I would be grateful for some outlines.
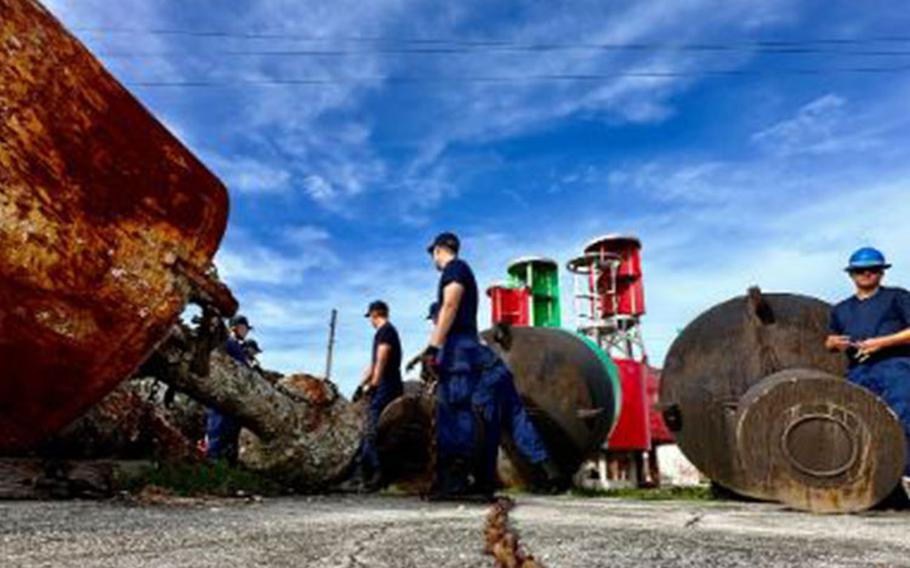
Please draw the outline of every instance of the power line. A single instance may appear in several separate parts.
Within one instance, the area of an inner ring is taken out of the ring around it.
[[[317,43],[362,43],[413,46],[451,46],[437,49],[446,53],[454,49],[484,48],[506,50],[548,51],[561,50],[700,51],[745,51],[766,50],[771,53],[833,53],[903,55],[905,51],[863,51],[845,52],[841,50],[823,50],[817,46],[876,46],[881,44],[910,43],[910,36],[890,36],[863,38],[809,38],[797,40],[757,40],[714,42],[527,42],[497,39],[421,38],[374,36],[324,36],[277,32],[237,32],[218,30],[161,29],[98,27],[74,27],[73,32],[103,35],[142,35],[253,40],[281,40]],[[425,52],[432,53],[437,52],[431,48]],[[346,50],[342,53],[361,53]],[[328,50],[329,54],[340,50]]]
[[[910,71],[910,64],[897,66],[875,67],[778,69],[756,70],[651,71],[629,71],[594,74],[551,74],[500,76],[405,76],[282,78],[207,80],[156,80],[126,81],[127,86],[153,88],[218,88],[284,86],[320,86],[350,84],[399,84],[454,83],[501,84],[547,82],[596,82],[628,77],[633,78],[730,77],[742,77],[768,75],[814,76],[844,74],[896,74]]]
[[[341,57],[369,55],[460,55],[563,52],[568,51],[591,51],[596,50],[608,52],[637,51],[654,51],[643,46],[627,44],[589,44],[528,44],[520,45],[487,47],[483,49],[459,47],[381,47],[366,49],[304,49],[282,50],[208,50],[192,53],[192,55],[240,57],[250,56],[261,57]],[[676,52],[721,53],[748,53],[758,55],[831,55],[855,57],[893,57],[910,56],[910,50],[851,50],[804,47],[782,48],[741,48],[716,45],[699,45],[692,44],[673,48]],[[96,54],[101,57],[122,59],[133,58],[175,58],[187,56],[187,52],[155,52],[101,51]]]

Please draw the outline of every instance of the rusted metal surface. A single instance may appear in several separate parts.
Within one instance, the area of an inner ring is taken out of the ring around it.
[[[616,418],[613,385],[606,368],[596,353],[580,338],[564,330],[547,328],[513,327],[505,337],[494,330],[484,332],[484,338],[496,349],[514,374],[516,387],[547,447],[554,461],[567,479],[572,477],[584,459],[603,444]],[[510,438],[506,436],[504,446],[509,458],[521,477],[530,483],[533,477],[531,468],[516,449]]]
[[[113,462],[97,460],[91,461],[53,461],[37,458],[0,458],[0,500],[49,499],[59,499],[84,498],[95,499],[112,497],[115,490],[115,466]]]
[[[393,401],[384,409],[379,421],[377,431],[377,447],[385,479],[392,481],[396,484],[418,493],[426,493],[429,489],[432,478],[430,467],[430,457],[432,429],[432,415],[434,404],[432,395],[424,384],[416,381],[406,381],[404,394]]]
[[[520,541],[520,536],[509,519],[510,512],[515,508],[515,502],[507,497],[499,497],[491,507],[487,515],[484,531],[484,553],[492,557],[495,568],[542,568],[543,564],[527,551]]]
[[[873,394],[833,375],[815,370],[793,369],[773,374],[750,389],[741,400],[736,419],[736,435],[738,454],[748,478],[737,489],[748,496],[782,502],[796,508],[820,513],[851,512],[866,510],[882,501],[898,484],[906,459],[903,429],[894,413]]]
[[[42,6],[31,0],[0,0],[0,451],[30,445],[59,428],[101,398],[137,367],[169,330],[190,295],[191,275],[205,275],[224,231],[228,208],[227,193],[221,183],[91,56]],[[215,289],[219,305],[230,309],[230,297]]]
[[[481,334],[497,351],[514,374],[516,388],[555,462],[567,479],[571,479],[583,460],[603,444],[614,421],[613,385],[606,368],[589,345],[573,334],[558,329],[544,328],[517,327],[511,328],[494,328]],[[410,381],[405,383],[405,394],[394,401],[384,411],[379,422],[377,444],[385,477],[391,482],[419,491],[427,489],[431,480],[430,454],[433,404],[432,396],[422,384]],[[536,480],[532,466],[527,463],[505,431],[500,459],[500,480],[509,485],[520,485],[533,488]]]
[[[32,453],[48,459],[149,459],[154,458],[167,461],[191,460],[197,458],[196,443],[199,439],[185,435],[177,426],[169,420],[165,409],[144,397],[135,386],[127,382],[122,384],[86,413],[41,444]]]
[[[824,340],[827,333],[828,304],[810,297],[788,294],[762,294],[756,289],[746,296],[735,298],[711,308],[688,325],[672,344],[663,369],[660,396],[661,406],[668,410],[668,424],[677,429],[676,440],[682,450],[698,469],[711,479],[732,490],[742,492],[751,483],[736,456],[735,424],[741,398],[748,390],[772,373],[789,368],[809,368],[843,376],[843,358],[824,350]]]

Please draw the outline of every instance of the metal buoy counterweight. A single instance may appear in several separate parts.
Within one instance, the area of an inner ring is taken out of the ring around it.
[[[782,502],[795,508],[821,513],[862,511],[874,506],[886,497],[899,482],[906,458],[903,430],[895,414],[873,394],[838,377],[817,370],[791,369],[771,375],[749,390],[742,399],[737,417],[736,436],[739,458],[750,481],[739,489],[751,497]]]
[[[790,294],[762,294],[756,288],[748,295],[735,298],[713,307],[699,316],[684,329],[671,346],[663,370],[659,401],[670,423],[675,423],[677,443],[690,461],[710,479],[736,492],[747,494],[750,482],[737,459],[735,431],[736,417],[743,395],[767,376],[787,368],[813,368],[837,375],[843,375],[844,365],[841,357],[824,350],[829,306],[818,299]]]
[[[897,486],[906,458],[904,434],[894,413],[877,396],[843,379],[845,368],[843,357],[824,348],[830,306],[816,299],[792,294],[763,294],[755,287],[748,294],[713,307],[688,325],[670,348],[663,376],[660,401],[682,451],[711,480],[737,493],[755,498],[778,501],[799,509],[822,513],[863,511],[879,503]]]

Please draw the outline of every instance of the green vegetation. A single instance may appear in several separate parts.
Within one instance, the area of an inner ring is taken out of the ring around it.
[[[572,495],[581,497],[600,498],[617,498],[647,501],[665,501],[669,500],[690,501],[704,501],[715,500],[716,497],[708,486],[698,486],[694,487],[668,487],[648,489],[632,488],[622,488],[601,490],[574,488],[570,491]]]
[[[208,496],[229,497],[241,495],[257,495],[268,496],[281,494],[283,490],[280,485],[252,471],[238,467],[230,466],[225,462],[201,463],[156,463],[131,472],[121,472],[117,482],[119,488],[130,493],[137,493],[147,487],[152,486],[169,491],[176,495],[186,497]]]

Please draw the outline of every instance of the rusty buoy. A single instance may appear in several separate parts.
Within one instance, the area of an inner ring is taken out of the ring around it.
[[[799,509],[817,512],[852,512],[870,508],[886,497],[896,486],[906,458],[903,433],[893,412],[870,392],[844,381],[845,364],[842,356],[824,349],[830,305],[814,298],[791,294],[763,294],[755,287],[748,294],[714,306],[690,323],[671,346],[663,373],[660,400],[682,451],[705,476],[736,493],[760,499],[779,501]]]
[[[895,414],[873,394],[834,375],[811,369],[790,369],[773,374],[750,389],[742,399],[736,421],[736,436],[739,458],[750,481],[739,489],[754,498],[779,501],[795,508],[821,513],[854,512],[868,509],[887,497],[900,480],[906,458],[903,430]]]
[[[47,10],[34,0],[0,0],[0,450],[22,449],[55,432],[99,400],[136,369],[170,330],[196,286],[214,292],[224,313],[237,308],[232,296],[208,278],[207,271],[227,224],[228,198],[226,188],[89,53]]]
[[[594,345],[567,331],[547,328],[516,327],[488,330],[481,335],[502,358],[514,375],[516,388],[553,459],[567,480],[576,472],[582,461],[603,444],[617,417],[616,370],[607,357]],[[385,409],[380,419],[377,441],[384,472],[390,481],[423,488],[429,483],[427,466],[433,406],[432,400],[418,383],[406,383],[405,394],[394,401]],[[533,468],[526,462],[507,434],[503,441],[503,449],[513,470],[509,478],[531,488],[534,482]]]
[[[583,461],[606,442],[607,437],[618,416],[618,379],[615,365],[597,346],[572,333],[555,328],[514,327],[505,329],[497,328],[484,332],[483,336],[503,359],[513,373],[517,390],[554,461],[566,479],[571,479]],[[528,482],[532,479],[531,468],[506,435],[504,450],[520,478]]]

